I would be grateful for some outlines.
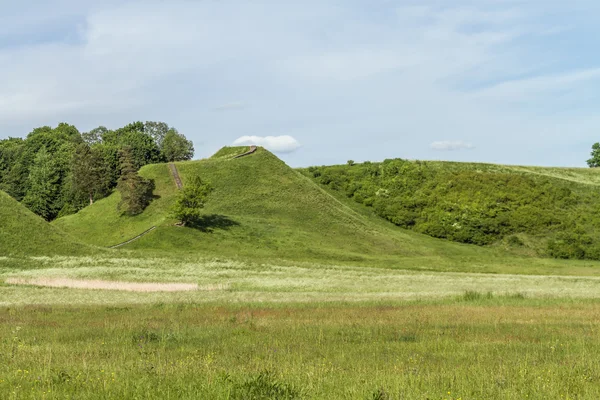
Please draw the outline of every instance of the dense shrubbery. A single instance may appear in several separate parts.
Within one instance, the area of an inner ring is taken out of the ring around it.
[[[94,201],[107,195],[115,188],[120,177],[122,168],[119,158],[119,152],[125,148],[131,148],[132,165],[136,170],[147,164],[160,162],[191,159],[194,150],[192,143],[174,129],[161,122],[136,122],[115,130],[100,127],[81,134],[76,127],[64,123],[55,128],[43,127],[34,129],[25,139],[15,138],[0,140],[0,189],[24,204],[32,211],[48,220],[75,212]]]
[[[535,175],[504,170],[500,167],[467,164],[415,162],[397,159],[383,161],[385,162],[308,168],[304,172],[318,182],[342,193],[360,203],[373,208],[376,214],[403,228],[408,228],[434,237],[478,245],[488,245],[517,233],[522,233],[547,238],[546,254],[557,258],[600,259],[600,246],[594,243],[599,238],[595,231],[600,218],[590,207],[600,208],[600,202],[596,200],[595,187]],[[515,237],[507,242],[514,247],[519,239]]]

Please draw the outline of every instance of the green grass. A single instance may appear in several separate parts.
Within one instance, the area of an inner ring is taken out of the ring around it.
[[[265,306],[255,305],[172,305],[89,307],[53,307],[47,306],[1,309],[0,315],[0,396],[7,399],[118,399],[133,398],[156,399],[507,399],[597,399],[600,395],[600,345],[596,339],[600,326],[600,302],[566,302],[545,306],[517,297],[497,297],[475,300],[460,297],[437,303],[402,303],[384,306],[366,305],[355,306],[330,304]]]
[[[600,263],[592,261],[574,261],[540,258],[527,250],[532,237],[519,234],[523,250],[501,243],[486,248],[446,241],[400,229],[339,192],[327,191],[264,150],[235,161],[229,157],[246,149],[225,149],[209,160],[177,163],[184,184],[194,174],[210,181],[215,188],[207,207],[204,229],[177,228],[169,214],[178,192],[166,164],[145,166],[139,173],[156,182],[156,198],[143,214],[131,218],[117,214],[118,192],[73,216],[61,218],[51,226],[0,194],[0,221],[20,215],[0,231],[0,249],[23,247],[10,256],[0,252],[0,398],[13,399],[379,399],[600,399]],[[174,293],[142,293],[8,285],[6,277],[33,279],[51,277],[126,281],[198,283],[199,291]],[[517,173],[551,174],[572,184],[594,184],[594,174],[531,168]],[[74,244],[59,229],[86,243],[105,247],[128,240],[155,225],[158,229],[121,249],[101,251]],[[439,168],[454,168],[451,162]]]
[[[141,215],[133,217],[120,216],[116,208],[120,194],[115,193],[74,215],[59,219],[54,224],[72,235],[95,245],[110,246],[129,239],[156,225],[158,229],[126,247],[143,251],[187,253],[268,260],[275,259],[345,263],[393,263],[400,258],[416,256],[474,256],[481,254],[493,259],[496,253],[483,251],[474,247],[448,243],[398,229],[390,225],[382,225],[377,217],[367,217],[356,212],[289,167],[269,152],[259,149],[255,154],[237,160],[211,159],[177,164],[183,183],[190,176],[196,174],[211,182],[215,189],[204,210],[207,216],[206,229],[178,228],[169,214],[177,192],[166,164],[145,166],[140,172],[142,176],[155,181],[157,198]]]
[[[120,194],[116,191],[110,196],[97,202],[75,214],[58,219],[53,224],[74,237],[93,245],[108,247],[124,242],[142,233],[150,228],[164,223],[169,217],[170,209],[177,195],[177,189],[169,171],[167,164],[159,164],[144,167],[139,173],[146,178],[154,180],[156,186],[154,192],[155,198],[142,214],[134,217],[122,215],[117,208],[120,201]]]
[[[75,255],[94,254],[99,251],[87,246],[83,245],[31,212],[25,207],[0,190],[0,256],[46,255],[67,254]]]
[[[223,147],[212,156],[211,155],[211,159],[215,160],[216,159],[231,159],[237,156],[245,153],[250,150],[250,147],[233,146],[235,147]]]
[[[307,303],[330,302],[392,302],[400,300],[436,299],[461,295],[466,292],[490,293],[495,296],[519,293],[531,299],[538,299],[541,303],[560,298],[584,299],[600,297],[600,269],[580,264],[562,265],[558,272],[565,275],[526,275],[527,267],[515,265],[514,269],[521,274],[427,271],[427,258],[413,270],[386,268],[316,264],[312,263],[256,263],[223,259],[179,258],[174,257],[148,258],[126,258],[116,254],[111,257],[38,257],[30,259],[8,258],[0,259],[0,282],[8,278],[38,279],[43,278],[96,279],[132,282],[164,282],[197,283],[200,290],[191,292],[169,293],[141,293],[95,290],[76,290],[7,285],[0,287],[0,306],[95,304],[137,304],[193,302],[198,303],[214,302],[235,303],[262,302],[300,302]]]
[[[432,236],[458,242],[499,247],[514,253],[560,258],[600,260],[600,248],[597,244],[600,237],[596,228],[600,221],[597,216],[600,205],[597,194],[600,173],[594,169],[525,167],[470,163],[423,161],[410,161],[395,159],[377,163],[313,167],[299,170],[331,193],[336,193],[359,204],[369,207],[373,213],[401,227]]]

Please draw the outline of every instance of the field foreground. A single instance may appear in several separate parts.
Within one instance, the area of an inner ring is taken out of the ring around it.
[[[0,311],[0,394],[3,399],[65,399],[69,398],[136,399],[311,399],[549,399],[600,398],[600,344],[597,340],[600,326],[600,302],[593,300],[550,300],[544,302],[519,296],[490,296],[469,292],[462,296],[434,302],[406,302],[389,305],[312,304],[308,305],[227,305],[205,304],[70,307],[54,306],[3,307]]]

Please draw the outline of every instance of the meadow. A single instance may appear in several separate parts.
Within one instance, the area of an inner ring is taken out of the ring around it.
[[[146,165],[139,173],[155,182],[155,199],[142,214],[131,218],[117,213],[118,192],[77,213],[48,224],[0,191],[0,399],[399,399],[600,399],[600,261],[543,257],[527,243],[520,247],[503,240],[484,246],[452,242],[401,229],[339,190],[317,184],[263,149],[248,157],[232,160],[243,148],[225,148],[209,160],[176,163],[184,183],[196,174],[210,181],[216,189],[205,207],[205,225],[197,229],[176,227],[170,210],[178,193],[166,164]],[[155,292],[47,287],[54,280],[86,282],[177,284],[198,285],[195,291]],[[515,167],[514,172],[564,180],[576,185],[597,185],[597,174],[576,170]],[[155,226],[154,231],[119,249],[108,249]],[[535,245],[535,236],[518,234]]]
[[[6,399],[403,399],[593,399],[600,397],[599,327],[600,301],[553,300],[546,303],[519,296],[492,296],[475,292],[468,293],[446,300],[351,305],[347,303],[275,304],[170,304],[103,306],[49,306],[3,307],[0,311],[0,391]]]

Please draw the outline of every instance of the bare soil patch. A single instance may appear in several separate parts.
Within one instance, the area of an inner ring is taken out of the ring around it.
[[[136,292],[166,292],[193,291],[200,289],[197,284],[183,283],[148,283],[128,282],[93,280],[80,280],[65,278],[35,278],[31,279],[21,278],[7,278],[4,283],[18,285],[29,285],[49,287],[62,288],[88,289],[95,290],[112,290]]]

